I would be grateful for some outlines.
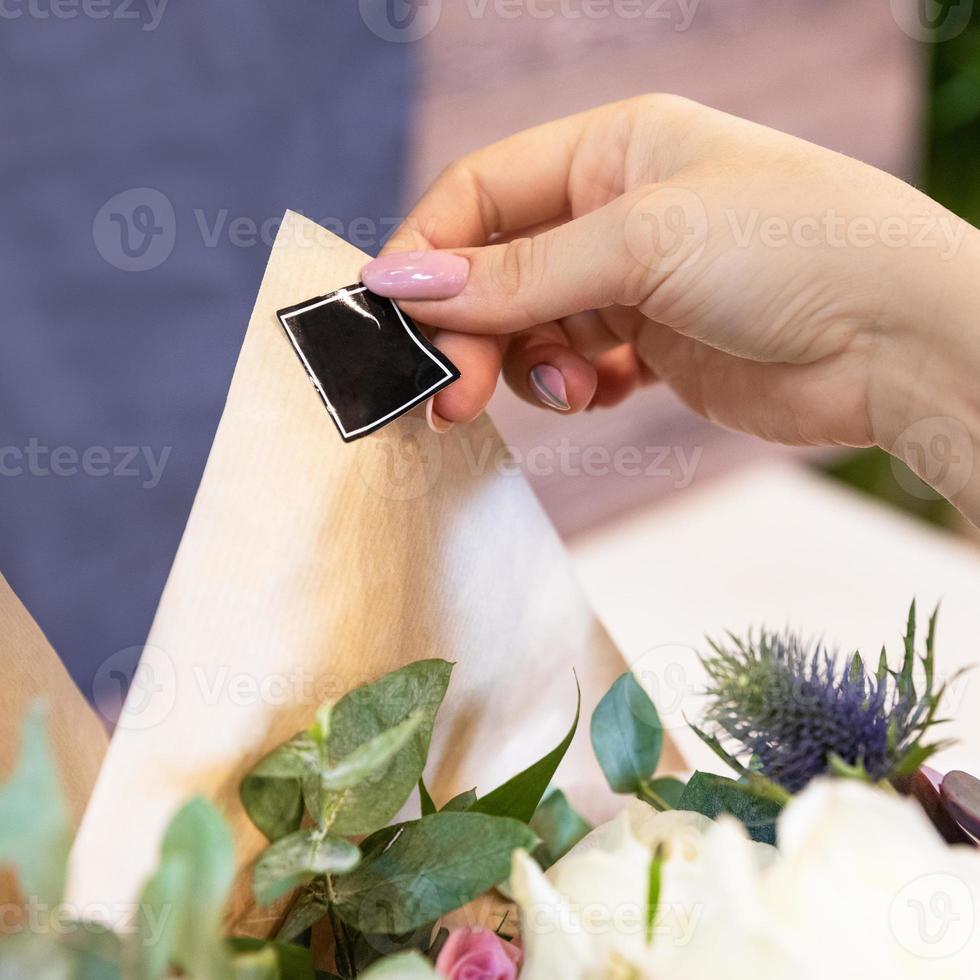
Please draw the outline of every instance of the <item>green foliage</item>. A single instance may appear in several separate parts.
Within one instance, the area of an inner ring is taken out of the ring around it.
[[[436,715],[446,693],[452,666],[443,660],[420,661],[358,688],[320,712],[315,724],[266,756],[245,779],[241,788],[242,803],[253,822],[273,842],[300,829],[304,806],[318,826],[342,836],[365,835],[385,825],[402,806],[421,777]]]
[[[257,862],[253,874],[253,890],[260,905],[268,905],[295,888],[305,884],[322,874],[345,874],[357,866],[361,857],[359,849],[344,839],[315,829],[299,831],[277,841],[264,851]]]
[[[521,821],[471,812],[439,812],[404,825],[385,849],[368,857],[351,873],[332,880],[335,910],[346,923],[364,933],[405,934],[467,903],[508,877],[513,851],[519,848],[532,849],[538,841],[533,832]]]
[[[202,799],[195,799],[184,806],[173,819],[163,839],[159,869],[147,884],[141,899],[139,922],[141,980],[157,980],[167,975],[170,966],[177,966],[194,976],[206,977],[210,980],[230,980],[234,975],[230,956],[221,937],[222,912],[235,874],[234,848],[228,827],[211,805]]]
[[[251,938],[233,938],[226,942],[234,957],[236,980],[314,980],[314,969],[310,950],[302,947],[271,943]]]
[[[775,822],[784,805],[784,799],[776,793],[768,792],[763,786],[734,781],[725,777],[698,771],[690,779],[679,801],[677,809],[696,812],[713,819],[723,814],[731,815],[743,824],[753,840],[774,844],[776,840]]]
[[[0,864],[12,864],[16,870],[25,896],[52,907],[61,901],[64,886],[65,870],[71,839],[68,817],[44,726],[44,709],[37,704],[31,708],[24,725],[19,761],[15,772],[0,792]]]
[[[469,809],[473,812],[516,819],[526,823],[531,820],[549,785],[574,738],[580,717],[581,703],[581,691],[576,677],[577,706],[573,721],[566,735],[556,747],[544,757],[485,796],[472,803]]]
[[[564,856],[594,828],[572,808],[564,794],[559,790],[554,790],[548,794],[538,807],[530,823],[530,828],[542,841],[532,856],[545,871]]]
[[[594,751],[610,786],[617,793],[641,794],[657,767],[663,747],[663,730],[655,706],[631,673],[624,673],[613,685],[597,706],[591,721],[591,735]]]

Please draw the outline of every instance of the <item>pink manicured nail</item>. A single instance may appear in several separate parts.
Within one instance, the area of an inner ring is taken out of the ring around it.
[[[430,399],[426,405],[425,415],[427,423],[432,431],[441,435],[446,433],[453,427],[454,423],[445,419],[434,411],[434,399]]]
[[[395,299],[442,299],[454,297],[462,291],[466,284],[469,272],[469,263],[467,259],[447,252],[434,251],[420,252],[393,253],[374,260],[366,265],[361,272],[362,281],[371,290],[377,294]]]
[[[546,406],[559,411],[570,411],[570,406],[567,400],[565,381],[560,371],[552,365],[542,364],[533,368],[530,373],[529,380],[532,389],[540,401]]]

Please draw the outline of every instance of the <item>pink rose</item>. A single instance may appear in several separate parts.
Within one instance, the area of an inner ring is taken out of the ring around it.
[[[522,952],[517,946],[503,940],[487,928],[459,928],[450,934],[436,961],[436,971],[449,980],[515,980],[522,958]]]

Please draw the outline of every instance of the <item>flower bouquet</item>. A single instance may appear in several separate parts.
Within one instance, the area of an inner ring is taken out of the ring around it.
[[[551,751],[495,788],[469,790],[437,803],[427,789],[427,753],[454,667],[442,660],[421,660],[360,686],[318,710],[313,724],[270,752],[241,780],[241,805],[268,842],[250,871],[256,903],[278,909],[273,939],[227,938],[221,924],[235,874],[232,835],[220,814],[202,798],[181,808],[164,835],[157,868],[143,888],[132,930],[120,937],[97,923],[62,920],[57,928],[26,930],[0,942],[0,975],[102,978],[188,976],[205,978],[446,977],[462,980],[619,977],[688,979],[707,975],[789,977],[862,975],[972,977],[977,949],[974,918],[980,893],[980,781],[962,772],[939,777],[921,765],[940,744],[930,739],[945,687],[935,684],[935,615],[919,658],[912,605],[901,664],[893,669],[883,652],[872,674],[857,653],[843,661],[791,634],[762,634],[713,646],[704,659],[710,682],[702,736],[732,770],[732,775],[657,776],[664,736],[654,704],[631,673],[623,674],[597,704],[590,721],[591,745],[610,789],[630,799],[615,819],[593,829],[555,785],[558,771],[580,723],[581,697],[566,734]],[[28,718],[19,768],[0,793],[0,856],[17,867],[31,920],[61,903],[71,833],[39,711]],[[317,930],[326,929],[330,972],[316,971],[311,946]]]
[[[115,980],[365,977],[542,978],[688,978],[720,973],[778,977],[964,976],[975,958],[977,783],[961,772],[940,779],[926,768],[943,693],[934,664],[935,618],[919,651],[911,615],[900,660],[838,659],[790,634],[732,638],[705,652],[709,706],[697,728],[725,773],[689,772],[662,727],[654,699],[625,667],[579,592],[556,538],[521,479],[479,464],[503,448],[488,422],[437,440],[411,415],[357,445],[337,442],[275,319],[276,309],[354,281],[362,255],[297,215],[288,215],[277,239],[205,476],[150,637],[109,745],[24,611],[0,596],[0,649],[6,669],[6,744],[20,748],[0,790],[0,871],[4,871],[0,979]],[[100,711],[114,715],[109,680],[120,666],[109,657],[93,691]]]

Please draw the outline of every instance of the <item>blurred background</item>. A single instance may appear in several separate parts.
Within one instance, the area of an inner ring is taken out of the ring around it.
[[[362,0],[358,3],[233,0],[4,0],[0,38],[0,177],[5,196],[0,238],[0,282],[8,311],[0,347],[0,569],[41,625],[86,694],[107,660],[124,674],[135,667],[200,479],[278,218],[291,206],[374,254],[427,183],[454,157],[518,129],[608,101],[654,90],[675,92],[842,151],[910,180],[975,224],[980,216],[980,16],[970,0],[592,0]],[[791,451],[726,431],[693,416],[662,389],[650,389],[625,406],[570,419],[532,409],[500,390],[491,413],[589,580],[616,538],[650,534],[649,555],[663,526],[695,527],[710,512],[697,548],[750,547],[767,528],[766,494],[800,505],[769,529],[785,547],[802,546],[795,519],[819,529],[825,513],[854,516],[836,525],[837,543],[858,539],[877,513],[842,501],[869,499],[939,529],[960,557],[977,539],[953,508],[882,452]],[[918,540],[908,524],[886,523],[866,547],[872,559],[884,539]],[[623,448],[640,450],[640,473],[609,464]],[[903,564],[916,558],[882,552],[877,560]],[[685,569],[698,602],[698,563]],[[748,544],[722,530],[753,528]],[[751,500],[762,530],[744,523]],[[813,562],[798,549],[791,564]]]

